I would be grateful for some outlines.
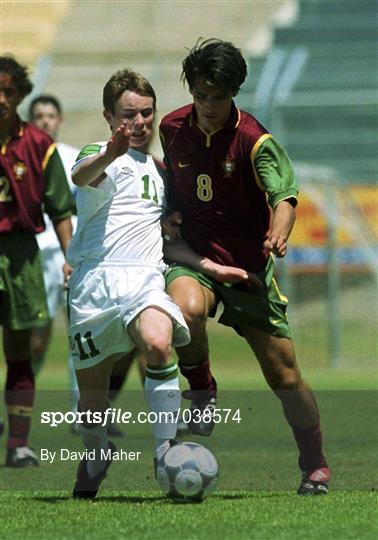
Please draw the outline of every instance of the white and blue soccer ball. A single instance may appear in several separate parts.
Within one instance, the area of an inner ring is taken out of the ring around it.
[[[200,502],[214,491],[218,483],[219,475],[219,469],[218,464],[213,454],[206,448],[199,444],[191,442],[184,442],[173,446],[169,449],[157,465],[156,476],[159,485],[163,491],[170,498],[176,502]]]

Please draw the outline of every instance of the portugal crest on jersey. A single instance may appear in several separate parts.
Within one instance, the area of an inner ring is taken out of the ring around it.
[[[27,167],[25,163],[18,161],[13,165],[13,172],[16,180],[20,181],[24,179],[23,178],[27,170]]]
[[[222,163],[222,169],[224,174],[224,178],[228,178],[231,177],[236,168],[236,166],[235,162],[231,156],[227,154],[224,161]]]

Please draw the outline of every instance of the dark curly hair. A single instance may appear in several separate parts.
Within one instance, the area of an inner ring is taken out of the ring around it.
[[[232,43],[213,38],[207,39],[199,38],[194,47],[189,52],[182,63],[183,70],[181,76],[181,80],[188,83],[189,88],[192,89],[197,80],[208,82],[212,85],[216,86],[225,91],[231,91],[235,97],[247,76],[247,64],[239,49],[235,47]]]
[[[4,56],[0,56],[0,73],[6,73],[11,76],[13,81],[23,98],[32,92],[33,85],[29,78],[29,71],[27,67],[20,64],[15,60],[15,58],[9,55]]]

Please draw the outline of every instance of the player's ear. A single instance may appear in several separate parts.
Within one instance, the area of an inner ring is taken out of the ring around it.
[[[104,109],[103,114],[103,115],[110,127],[112,127],[111,122],[111,115],[108,111]]]

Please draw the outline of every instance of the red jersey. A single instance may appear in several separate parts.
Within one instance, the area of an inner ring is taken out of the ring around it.
[[[263,185],[256,170],[254,159],[264,141],[272,137],[253,116],[239,110],[233,104],[229,120],[221,129],[209,135],[198,126],[193,105],[187,105],[165,116],[160,126],[162,143],[169,174],[170,203],[173,210],[178,210],[183,214],[182,234],[194,250],[220,264],[241,267],[249,271],[258,272],[265,267],[267,255],[264,251],[263,244],[270,222],[270,210],[267,199],[267,191],[273,205],[286,198],[296,197],[297,191],[295,185],[285,186]],[[278,184],[277,179],[273,179],[272,184]]]
[[[32,124],[25,123],[18,119],[8,140],[2,146],[0,152],[0,234],[16,232],[37,233],[42,232],[45,227],[42,211],[42,204],[49,217],[53,220],[60,220],[72,215],[75,205],[66,178],[63,166],[55,146],[51,138],[45,133]]]

